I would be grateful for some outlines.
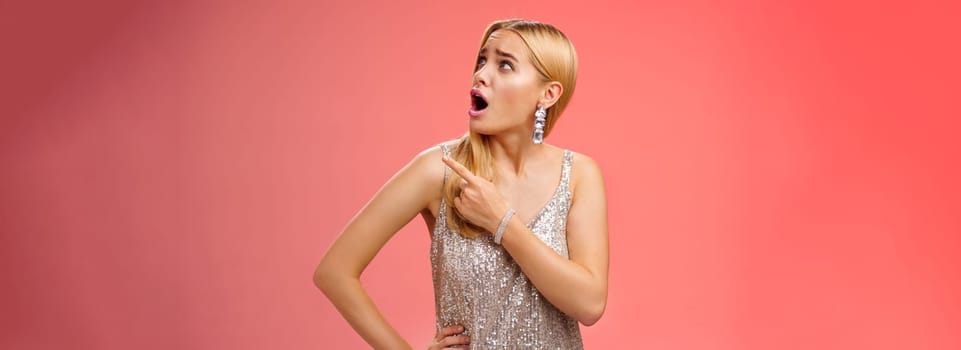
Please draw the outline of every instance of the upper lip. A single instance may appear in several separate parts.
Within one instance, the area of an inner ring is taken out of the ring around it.
[[[473,88],[470,90],[470,94],[473,98],[473,96],[477,96],[484,100],[486,103],[486,98],[479,89],[475,88]]]
[[[475,96],[483,100],[485,103],[486,105],[487,101],[486,98],[481,91],[477,88],[472,88],[470,91],[470,95],[473,99]]]

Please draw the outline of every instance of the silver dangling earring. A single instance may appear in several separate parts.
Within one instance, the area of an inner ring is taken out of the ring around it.
[[[532,140],[534,144],[542,144],[544,137],[544,133],[543,129],[546,124],[546,120],[547,112],[546,108],[539,105],[535,113],[534,129],[533,133]]]

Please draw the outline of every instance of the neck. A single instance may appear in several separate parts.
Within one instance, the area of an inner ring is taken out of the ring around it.
[[[524,172],[525,165],[529,160],[538,158],[543,155],[546,149],[544,144],[534,144],[531,140],[529,135],[525,139],[522,135],[513,135],[491,136],[489,140],[490,149],[492,154],[495,166],[505,172],[515,175],[522,175]]]

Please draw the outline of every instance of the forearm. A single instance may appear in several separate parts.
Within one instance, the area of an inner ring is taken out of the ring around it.
[[[519,218],[515,217],[510,220],[502,238],[501,244],[544,297],[560,310],[585,325],[591,325],[599,319],[606,305],[607,293],[606,282],[603,277],[595,274],[585,267],[559,254],[538,238],[525,226]]]
[[[349,276],[340,276],[328,274],[318,274],[315,278],[316,284],[353,328],[363,339],[375,349],[413,349],[387,321],[379,311],[361,284],[358,278]]]

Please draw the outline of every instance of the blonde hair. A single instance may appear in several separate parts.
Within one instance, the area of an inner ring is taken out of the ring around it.
[[[481,48],[485,45],[491,34],[498,30],[508,30],[517,34],[527,46],[533,64],[544,82],[557,81],[562,85],[562,93],[555,104],[549,109],[544,130],[545,136],[549,134],[569,102],[575,88],[577,72],[577,57],[573,46],[567,37],[559,30],[549,24],[523,19],[497,20],[488,26],[481,41]],[[495,182],[492,155],[489,147],[488,136],[468,131],[453,148],[452,157],[478,176]],[[449,210],[447,217],[447,224],[453,230],[468,238],[479,237],[485,230],[467,221],[455,210]],[[443,193],[448,207],[452,207],[455,198],[461,194],[460,177],[452,171],[444,186]]]

